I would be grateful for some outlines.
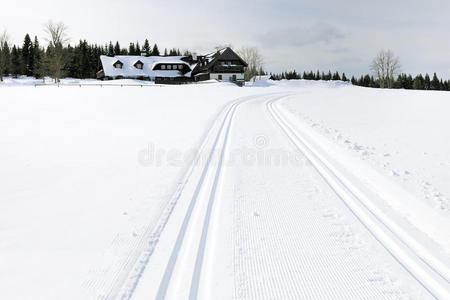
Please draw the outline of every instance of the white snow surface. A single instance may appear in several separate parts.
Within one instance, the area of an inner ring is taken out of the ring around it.
[[[89,86],[100,82],[91,80],[64,79],[60,86],[33,86],[43,81],[29,78],[7,79],[0,86],[0,218],[0,286],[2,298],[7,299],[262,299],[348,298],[423,299],[449,295],[450,227],[450,138],[449,127],[450,93],[359,88],[340,82],[282,81],[261,82],[242,88],[226,83],[174,86],[152,84],[136,80],[109,81],[110,86]]]

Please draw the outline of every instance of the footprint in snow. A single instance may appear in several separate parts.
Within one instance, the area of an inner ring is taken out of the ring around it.
[[[253,211],[253,215],[254,217],[258,217],[261,215],[259,213],[255,211],[254,213]]]

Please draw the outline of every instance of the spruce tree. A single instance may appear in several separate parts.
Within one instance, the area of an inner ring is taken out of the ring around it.
[[[420,74],[416,76],[413,82],[413,89],[418,90],[423,90],[424,88],[424,80],[421,74]]]
[[[27,76],[31,76],[33,72],[32,67],[33,62],[32,61],[32,51],[33,53],[32,46],[32,42],[30,37],[28,33],[25,36],[23,45],[22,50],[22,57],[23,69],[21,73]]]
[[[3,81],[3,77],[6,75],[11,73],[11,56],[10,47],[7,41],[4,41],[2,45],[0,45],[0,81]]]
[[[342,75],[342,81],[347,82],[348,80],[344,72]]]
[[[338,72],[335,72],[332,78],[332,80],[336,81],[340,81],[341,80],[340,76]]]
[[[430,85],[430,89],[435,90],[440,90],[441,88],[440,80],[438,78],[436,73],[434,73],[433,78]]]
[[[141,49],[138,41],[136,44],[135,53],[135,55],[141,55]]]
[[[116,41],[114,48],[114,55],[121,55],[121,50],[120,45],[118,41]]]
[[[426,90],[430,90],[431,86],[431,83],[430,78],[428,74],[426,74],[424,80],[424,89]]]
[[[13,78],[17,78],[21,73],[22,67],[22,62],[20,52],[20,50],[14,45],[11,51],[11,76],[12,74]]]
[[[364,86],[364,78],[365,77],[361,76],[358,81],[357,84],[358,85],[360,86]]]
[[[373,81],[374,83],[373,77],[372,79],[369,75],[365,75],[363,79],[363,86],[368,87],[373,87]]]
[[[155,56],[160,56],[160,54],[157,44],[155,43],[152,50],[152,55]]]
[[[89,48],[86,40],[82,41],[80,41],[79,48],[79,61],[80,65],[79,74],[79,78],[88,78],[90,74],[91,66],[90,68],[89,52]]]
[[[446,81],[444,81],[443,86],[444,86],[443,90],[449,91],[450,89],[450,81],[448,80]]]
[[[128,51],[129,55],[135,55],[136,49],[134,43],[130,43],[129,45],[129,49]]]
[[[115,50],[114,52],[114,47],[111,41],[110,41],[108,46],[108,50],[107,55],[112,57],[113,55],[114,57]]]
[[[145,39],[145,40],[142,50],[145,54],[146,57],[151,56],[151,49],[148,39]]]
[[[44,76],[42,66],[42,54],[43,54],[41,49],[39,43],[37,36],[36,35],[34,39],[33,50],[33,76],[36,78],[40,78]]]
[[[413,79],[411,75],[409,74],[406,79],[406,87],[404,88],[409,89],[413,89]]]

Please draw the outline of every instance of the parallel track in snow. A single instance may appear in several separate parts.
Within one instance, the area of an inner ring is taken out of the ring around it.
[[[156,299],[165,299],[170,286],[171,292],[175,295],[184,291],[189,291],[189,299],[195,299],[198,292],[200,274],[206,242],[212,206],[216,192],[221,172],[224,153],[234,114],[235,111],[240,102],[236,102],[231,106],[226,115],[219,131],[215,139],[214,143],[196,187],[173,248],[161,282],[158,289]],[[202,190],[209,190],[209,195],[207,198],[207,205],[204,203],[199,203],[199,196]],[[212,161],[215,151],[219,151],[219,160],[216,165]],[[200,216],[203,215],[203,220],[196,222],[191,218],[194,213]],[[180,256],[181,252],[185,253],[190,255]]]
[[[208,139],[215,134],[217,124],[220,124],[220,118],[228,114],[233,104],[228,104],[223,107],[217,115],[217,119],[207,130],[198,149],[199,149],[197,157],[193,160],[192,164],[186,169],[174,193],[168,202],[159,219],[155,226],[149,226],[138,240],[134,242],[133,248],[124,260],[114,267],[113,281],[88,283],[90,285],[95,285],[96,293],[100,299],[120,299],[125,300],[131,298],[139,282],[148,262],[154,251],[157,244],[178,201],[193,173],[197,162],[201,160],[201,153],[206,151]],[[232,103],[243,100],[239,99]],[[94,288],[89,286],[88,288]]]
[[[131,299],[160,240],[174,211],[179,205],[180,199],[189,200],[182,222],[179,226],[177,236],[169,237],[170,253],[162,255],[165,265],[163,275],[153,297],[157,299],[164,299],[169,298],[167,294],[170,287],[170,293],[175,294],[188,290],[190,299],[196,299],[198,291],[205,248],[212,208],[220,177],[224,154],[234,114],[237,108],[241,103],[252,100],[260,99],[261,95],[240,98],[225,106],[218,115],[216,120],[205,134],[197,156],[186,170],[179,185],[161,216],[155,227],[149,227],[139,241],[116,277],[115,282],[110,284],[107,292],[101,295],[101,299]],[[191,196],[189,189],[191,184],[196,184]],[[201,161],[207,152],[206,162]],[[218,161],[212,161],[218,157]]]
[[[201,276],[210,226],[210,222],[212,218],[213,205],[216,200],[221,178],[225,154],[234,117],[236,110],[240,104],[253,100],[259,100],[261,96],[256,96],[243,99],[233,103],[227,112],[222,124],[215,139],[201,175],[197,182],[196,187],[191,199],[168,262],[157,292],[156,299],[197,299],[200,292]],[[212,162],[213,156],[218,153],[217,162]]]
[[[439,299],[450,299],[450,276],[449,267],[428,251],[404,230],[373,204],[371,200],[372,195],[366,192],[355,177],[338,167],[324,149],[320,149],[308,135],[297,128],[286,119],[275,104],[279,99],[274,99],[266,102],[266,106],[274,121],[292,142],[308,159],[329,185],[350,209],[361,222],[383,246],[404,268],[434,296]]]

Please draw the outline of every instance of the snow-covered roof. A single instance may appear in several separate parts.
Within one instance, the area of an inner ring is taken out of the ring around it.
[[[209,63],[215,59],[217,57],[223,54],[224,51],[228,49],[227,48],[223,48],[218,50],[217,50],[213,52],[206,54],[204,57],[207,63]]]
[[[191,71],[193,69],[189,64],[182,60],[183,56],[171,56],[167,57],[155,56],[146,57],[142,56],[116,56],[112,57],[103,55],[100,57],[102,64],[105,76],[112,77],[120,76],[127,77],[173,77],[190,76],[190,72],[184,74],[178,70],[152,70],[156,65],[161,63],[170,64],[182,64],[188,66]],[[143,68],[139,69],[134,66],[137,61],[143,62]],[[118,61],[123,63],[123,68],[115,68],[114,65]]]

